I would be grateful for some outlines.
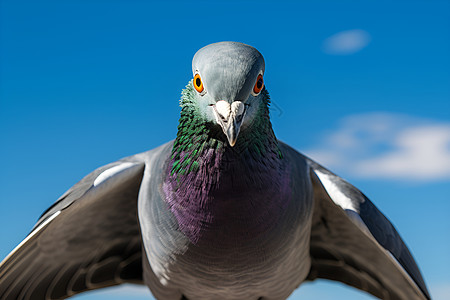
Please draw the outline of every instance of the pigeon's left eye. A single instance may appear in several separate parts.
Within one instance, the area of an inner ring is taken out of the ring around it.
[[[204,88],[201,78],[199,74],[195,74],[193,81],[194,88],[198,91],[196,92],[202,93],[204,89]]]
[[[264,86],[264,82],[262,74],[259,74],[257,78],[256,82],[253,88],[252,94],[255,96],[256,96],[260,93]]]

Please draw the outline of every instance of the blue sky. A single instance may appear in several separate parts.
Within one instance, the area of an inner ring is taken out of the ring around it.
[[[450,299],[450,235],[450,1],[323,1],[257,1],[197,1],[193,2],[109,1],[4,1],[0,3],[0,153],[2,157],[0,177],[0,257],[5,257],[27,234],[43,211],[73,184],[95,168],[123,157],[153,148],[175,137],[178,117],[180,92],[191,77],[191,58],[198,49],[212,42],[229,40],[247,43],[259,49],[266,59],[265,83],[272,97],[272,120],[275,132],[279,138],[322,163],[360,188],[379,207],[398,229],[418,262],[434,299]],[[322,281],[303,285],[290,299],[374,299],[344,285]],[[78,300],[99,299],[129,299],[128,294],[136,295],[136,299],[148,299],[145,289],[122,287],[78,296]]]

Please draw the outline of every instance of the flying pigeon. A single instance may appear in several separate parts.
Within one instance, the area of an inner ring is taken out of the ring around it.
[[[82,292],[123,283],[146,284],[155,297],[162,300],[237,299],[285,300],[302,282],[322,278],[339,281],[367,292],[382,299],[430,299],[426,286],[414,259],[394,227],[363,193],[346,181],[277,139],[273,132],[269,116],[269,95],[264,83],[265,62],[262,55],[253,47],[237,42],[221,42],[206,46],[195,54],[192,64],[193,78],[182,92],[180,119],[176,139],[150,151],[124,158],[95,170],[72,187],[44,212],[31,232],[0,264],[0,298],[4,300],[21,299],[63,299]]]

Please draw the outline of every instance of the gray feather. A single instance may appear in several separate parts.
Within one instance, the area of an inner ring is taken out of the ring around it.
[[[144,165],[134,156],[95,170],[67,192],[49,209],[45,212],[25,241],[0,264],[0,299],[60,299],[87,290],[128,282],[142,283],[141,248],[140,231],[137,219],[137,198]],[[95,188],[92,183],[101,173],[125,162],[134,162],[129,169],[110,178]]]
[[[418,268],[408,249],[394,227],[380,211],[372,204],[368,198],[352,185],[313,161],[307,158],[311,168],[311,174],[316,193],[316,201],[311,238],[311,253],[313,262],[309,280],[318,277],[337,280],[366,291],[380,298],[401,299],[430,299],[428,291]],[[350,202],[351,209],[343,207],[339,200],[340,194],[345,195]],[[321,181],[317,174],[325,174],[328,182]]]

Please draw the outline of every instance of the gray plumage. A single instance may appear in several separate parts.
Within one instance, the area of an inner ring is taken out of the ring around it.
[[[95,170],[70,189],[44,213],[28,236],[0,265],[0,299],[62,299],[84,291],[128,282],[146,284],[157,299],[168,300],[192,299],[286,299],[303,281],[323,278],[340,281],[370,293],[382,299],[431,299],[415,261],[396,230],[384,216],[358,189],[274,137],[267,114],[268,95],[262,84],[264,60],[256,49],[240,43],[224,42],[207,46],[196,54],[193,61],[193,75],[199,74],[202,82],[190,82],[183,94],[179,133],[175,140],[150,151],[125,158]]]

